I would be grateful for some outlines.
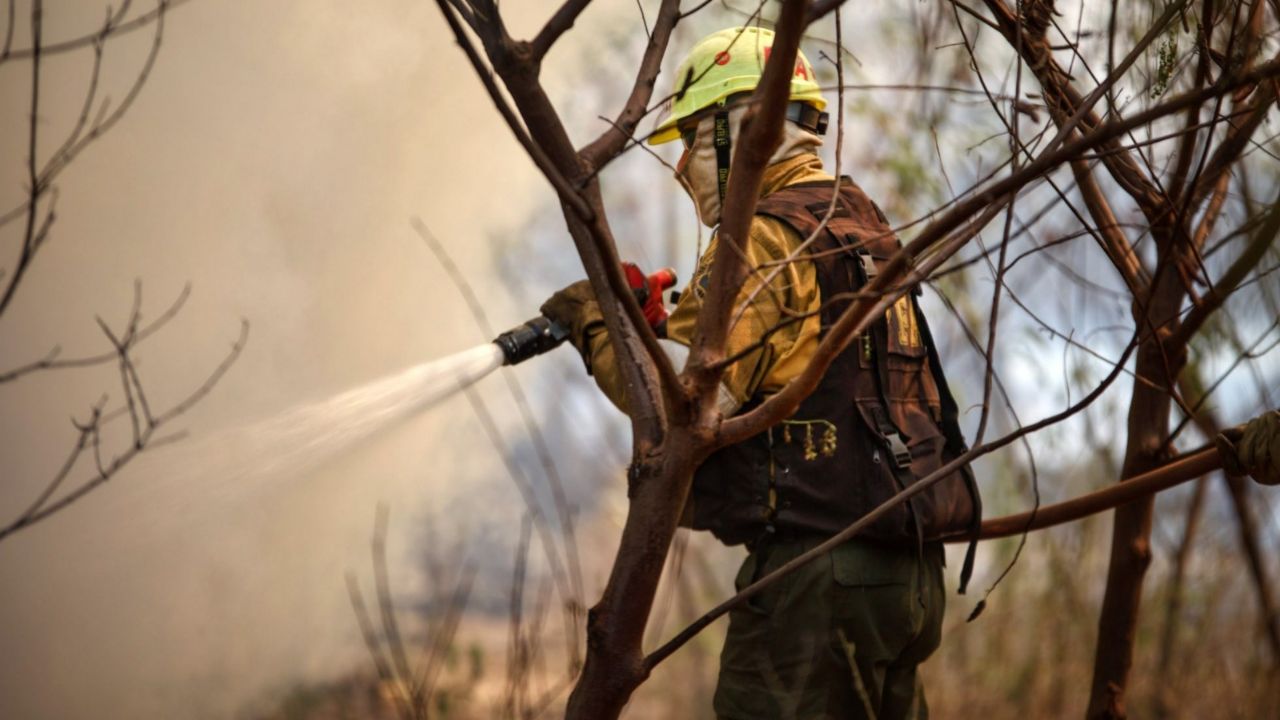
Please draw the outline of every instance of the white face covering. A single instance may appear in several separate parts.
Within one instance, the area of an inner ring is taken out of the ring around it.
[[[687,151],[676,177],[694,202],[702,222],[709,227],[713,227],[719,223],[721,214],[714,134],[714,113],[701,119],[698,124],[696,139],[692,148]],[[785,121],[782,143],[768,161],[769,165],[791,158],[806,152],[814,152],[823,143],[819,136],[802,128],[794,122]],[[740,139],[741,120],[749,108],[744,105],[729,110],[730,141],[735,144]]]

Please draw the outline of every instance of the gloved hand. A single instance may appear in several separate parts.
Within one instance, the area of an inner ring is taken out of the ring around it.
[[[595,295],[588,281],[584,280],[572,284],[556,293],[539,308],[544,316],[558,324],[569,333],[569,341],[581,351],[585,352],[584,342],[592,325],[603,320]],[[674,271],[665,268],[647,276],[634,263],[622,263],[628,283],[641,306],[645,319],[660,337],[665,337],[665,325],[668,314],[663,301],[663,292],[677,282]]]
[[[1250,421],[1245,427],[1238,441],[1234,443],[1222,434],[1218,435],[1215,441],[1223,458],[1225,471],[1234,475],[1250,475],[1259,483],[1270,485],[1280,485],[1280,411],[1270,411]]]
[[[586,352],[584,345],[585,334],[589,325],[603,320],[596,298],[588,280],[581,280],[570,285],[553,294],[540,308],[541,314],[559,325],[568,332],[568,340],[581,352]]]

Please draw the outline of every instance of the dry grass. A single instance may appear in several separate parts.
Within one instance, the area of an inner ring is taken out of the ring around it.
[[[942,647],[923,669],[932,718],[1081,718],[1088,699],[1097,621],[1110,539],[1110,517],[1103,516],[1032,535],[1014,569],[988,599],[986,610],[974,622],[965,622],[977,601],[1015,553],[1016,538],[982,545],[980,566],[968,596],[950,595]],[[1169,592],[1173,549],[1181,537],[1181,497],[1163,499],[1163,522],[1156,528],[1152,572],[1148,575],[1128,700],[1131,718],[1271,718],[1280,704],[1280,676],[1262,633],[1251,579],[1239,555],[1231,517],[1211,505],[1191,559],[1168,674],[1159,676],[1162,631]],[[463,617],[437,691],[427,704],[428,718],[466,719],[560,717],[566,697],[564,636],[557,617],[549,616],[541,623],[535,663],[526,674],[521,694],[532,699],[512,713],[507,670],[510,642],[509,617],[469,610]],[[720,547],[709,535],[698,533],[678,542],[679,573],[668,570],[659,594],[646,646],[653,647],[727,595],[743,550]],[[623,717],[713,720],[711,703],[725,623],[721,620],[658,668],[634,696]],[[392,688],[380,682],[368,667],[336,682],[291,690],[270,713],[256,715],[273,720],[397,717]],[[583,546],[597,549],[583,560],[591,585],[599,585],[611,559],[613,523],[606,519],[584,529]],[[403,617],[409,645],[424,642],[425,618]],[[949,565],[952,583],[960,557],[956,547]],[[525,605],[530,614],[536,601],[529,596]]]

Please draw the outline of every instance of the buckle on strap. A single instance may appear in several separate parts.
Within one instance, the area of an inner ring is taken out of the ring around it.
[[[911,460],[911,454],[907,446],[898,432],[894,431],[890,431],[884,435],[886,441],[894,463],[897,468],[901,470],[905,470],[909,469]]]
[[[858,249],[857,254],[862,266],[863,272],[867,282],[871,281],[879,274],[873,258],[869,252],[864,249]]]
[[[825,135],[829,124],[829,114],[819,110],[804,102],[794,101],[788,104],[786,115],[787,119],[818,135]]]
[[[875,406],[870,410],[876,426],[875,430],[885,443],[896,468],[904,471],[909,469],[911,460],[911,453],[902,436],[890,419],[883,407]]]

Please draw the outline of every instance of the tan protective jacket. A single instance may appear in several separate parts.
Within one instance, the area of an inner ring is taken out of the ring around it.
[[[769,394],[777,391],[805,368],[817,346],[820,320],[817,312],[821,301],[815,270],[808,260],[785,262],[804,240],[782,222],[769,217],[755,216],[752,221],[745,254],[751,272],[734,305],[737,309],[750,302],[730,330],[725,354],[730,357],[760,341],[767,331],[795,315],[809,314],[804,320],[788,324],[770,336],[763,345],[729,367],[722,380],[724,390],[739,406],[758,393]],[[613,349],[602,320],[593,319],[585,325],[583,355],[602,392],[618,407],[625,410],[626,404],[621,375],[616,368]],[[712,236],[693,277],[668,320],[667,338],[687,347],[690,343],[707,284],[719,238]],[[810,152],[768,166],[762,180],[761,197],[796,183],[833,179],[823,171],[821,160]],[[772,274],[772,280],[761,290],[761,281]],[[598,307],[593,304],[589,311],[598,314]],[[781,264],[782,272],[772,273]]]

